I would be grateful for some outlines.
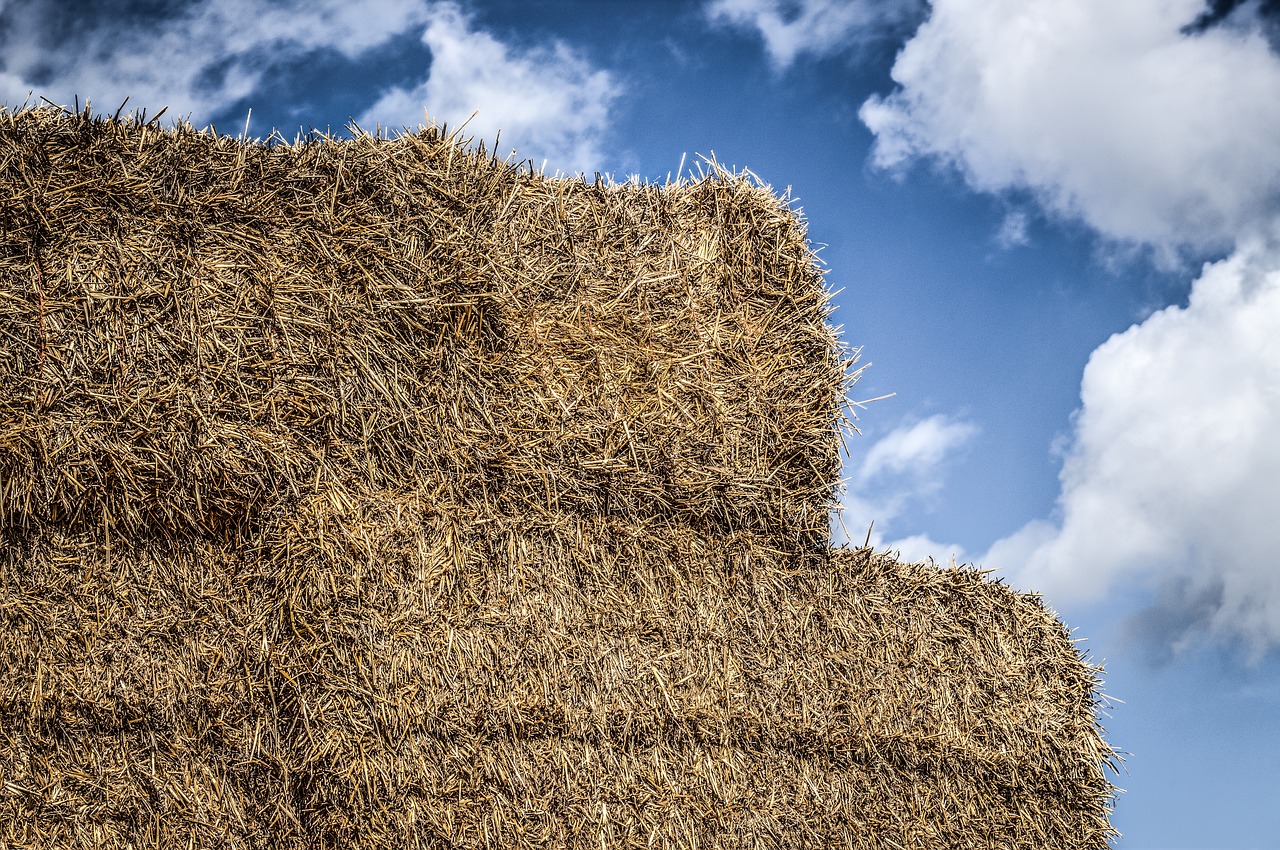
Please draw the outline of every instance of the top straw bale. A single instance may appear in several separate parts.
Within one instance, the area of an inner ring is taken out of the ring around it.
[[[376,491],[408,484],[509,515],[566,510],[642,522],[675,515],[708,533],[767,532],[803,545],[825,546],[828,510],[838,472],[837,429],[848,364],[825,320],[830,307],[798,214],[756,181],[715,168],[700,182],[659,187],[549,178],[503,162],[433,128],[391,139],[314,137],[291,144],[249,141],[198,130],[35,107],[0,114],[0,507],[0,527],[48,521],[136,536],[183,530],[227,531],[273,506],[295,504],[315,492]]]

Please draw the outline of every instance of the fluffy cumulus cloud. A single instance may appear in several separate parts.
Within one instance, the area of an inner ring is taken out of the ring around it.
[[[1167,254],[1183,247],[1222,249],[1276,212],[1280,180],[1280,62],[1261,25],[1242,8],[1239,25],[1186,31],[1206,9],[1202,0],[934,0],[931,15],[899,55],[892,72],[898,89],[865,102],[860,115],[876,136],[875,162],[892,168],[922,156],[955,168],[979,191],[1029,190],[1054,214],[1084,221],[1111,239],[1155,246]]]
[[[863,544],[870,530],[870,543],[877,548],[897,550],[906,560],[921,561],[941,553],[963,559],[964,553],[959,546],[939,543],[922,534],[896,537],[892,534],[895,524],[908,509],[936,498],[943,488],[947,462],[960,452],[979,434],[975,424],[942,415],[934,416],[898,427],[874,442],[851,473],[834,530],[837,543]]]
[[[1085,370],[1073,444],[1062,471],[1059,522],[1037,521],[995,545],[984,560],[994,566],[1012,566],[1019,584],[1046,592],[1051,598],[1093,600],[1124,580],[1152,581],[1166,600],[1196,598],[1194,618],[1185,610],[1170,610],[1186,630],[1206,629],[1224,636],[1244,637],[1257,648],[1280,643],[1280,405],[1280,255],[1263,244],[1250,241],[1229,258],[1208,266],[1194,285],[1187,307],[1171,306],[1108,341],[1094,352]]]
[[[352,59],[425,22],[430,8],[424,0],[374,0],[359,4],[336,0],[200,0],[179,6],[132,3],[67,4],[54,0],[15,0],[0,8],[0,100],[11,105],[24,102],[30,93],[60,103],[91,99],[98,108],[116,107],[129,97],[130,103],[156,111],[163,104],[175,115],[190,115],[198,123],[252,94],[272,68],[320,50],[332,50]]]
[[[705,9],[711,21],[750,30],[759,34],[775,67],[784,68],[804,54],[820,56],[857,44],[884,31],[901,25],[919,15],[924,0],[712,0]]]
[[[549,160],[552,167],[591,171],[600,159],[599,142],[609,122],[609,108],[621,90],[616,80],[561,43],[517,50],[475,26],[457,4],[435,0],[202,0],[177,4],[135,2],[77,3],[73,0],[0,0],[0,102],[16,106],[32,95],[65,104],[90,99],[97,109],[113,109],[129,97],[130,104],[156,111],[161,105],[200,124],[252,97],[274,71],[321,51],[333,51],[349,59],[374,61],[379,48],[398,36],[419,35],[433,56],[421,79],[380,94],[359,119],[361,126],[418,127],[427,112],[456,126],[478,110],[467,130],[491,142],[498,132],[525,157]]]
[[[1175,643],[1206,634],[1247,641],[1257,651],[1280,645],[1280,399],[1280,63],[1268,4],[1185,0],[934,0],[931,16],[901,53],[892,72],[899,88],[865,103],[860,115],[876,135],[875,162],[893,168],[923,159],[957,170],[976,191],[1033,195],[1051,215],[1085,222],[1107,240],[1152,248],[1171,263],[1187,252],[1221,249],[1229,256],[1202,269],[1186,306],[1173,305],[1114,337],[1094,352],[1082,378],[1081,401],[1065,457],[1057,514],[1030,522],[993,546],[981,561],[1007,571],[1018,585],[1064,600],[1097,600],[1118,587],[1147,588],[1154,605],[1140,620],[1159,639]]]
[[[475,114],[466,127],[466,133],[491,141],[501,132],[502,143],[514,146],[521,157],[569,172],[592,171],[601,161],[600,143],[609,123],[610,108],[621,92],[619,84],[608,72],[598,69],[561,42],[519,51],[478,28],[458,6],[442,3],[431,10],[422,39],[433,55],[429,76],[414,86],[389,90],[364,114],[360,123],[415,127],[424,120],[424,106],[432,118],[457,126]]]

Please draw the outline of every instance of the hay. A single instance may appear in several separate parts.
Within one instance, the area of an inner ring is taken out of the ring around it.
[[[438,132],[273,145],[38,108],[0,114],[0,340],[0,543],[0,827],[0,847],[1105,847],[1112,789],[1102,770],[1112,759],[1095,720],[1097,676],[1051,611],[974,571],[902,564],[867,550],[830,550],[826,537],[848,360],[826,323],[828,303],[799,218],[764,187],[717,169],[703,182],[657,188],[545,179]]]
[[[437,133],[269,146],[198,133],[35,110],[3,116],[5,242],[0,248],[0,322],[10,354],[1,365],[0,519],[98,525],[131,535],[155,528],[210,531],[332,487],[385,490],[412,480],[508,514],[564,509],[638,519],[675,513],[715,533],[764,528],[814,543],[826,536],[828,500],[839,467],[833,432],[845,365],[824,322],[827,306],[801,227],[767,190],[722,173],[701,184],[666,189],[548,180],[447,143]]]

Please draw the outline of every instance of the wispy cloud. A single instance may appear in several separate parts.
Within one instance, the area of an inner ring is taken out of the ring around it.
[[[155,111],[167,105],[172,115],[190,115],[199,124],[252,94],[274,68],[321,50],[331,50],[349,58],[358,57],[402,33],[425,24],[431,6],[424,0],[378,0],[357,4],[336,0],[202,0],[184,5],[142,8],[141,4],[105,4],[87,9],[91,14],[69,16],[57,0],[17,0],[0,10],[0,46],[5,72],[0,78],[0,99],[11,104],[22,103],[30,93],[61,103],[90,99],[100,108],[115,107],[129,98],[131,104]]]
[[[998,231],[995,238],[997,244],[1002,248],[1008,250],[1029,244],[1030,240],[1028,232],[1030,220],[1025,210],[1013,210],[1006,214]]]
[[[835,530],[837,543],[851,542],[860,545],[865,539],[859,531],[870,529],[870,543],[876,547],[898,550],[907,560],[944,559],[952,555],[963,559],[963,550],[958,545],[937,543],[923,534],[895,537],[892,532],[896,523],[908,509],[930,501],[942,491],[948,462],[956,457],[978,434],[977,425],[939,414],[897,428],[875,441],[851,474]]]
[[[608,72],[598,68],[561,42],[519,50],[478,29],[462,8],[446,2],[431,9],[422,38],[433,56],[428,76],[408,87],[397,87],[383,94],[363,115],[360,123],[415,127],[424,120],[424,108],[435,119],[442,119],[455,126],[477,113],[467,126],[467,132],[492,141],[501,132],[504,145],[513,144],[521,157],[569,172],[595,170],[602,161],[601,141],[609,125],[610,109],[623,91],[619,82]]]
[[[398,37],[418,35],[431,52],[431,63],[417,79],[374,96],[359,124],[417,128],[426,113],[456,125],[480,111],[467,130],[491,142],[498,133],[524,157],[549,160],[551,168],[591,171],[600,165],[601,140],[609,125],[610,109],[621,93],[619,81],[561,42],[515,49],[477,26],[458,4],[431,0],[204,0],[174,5],[116,3],[87,7],[84,15],[69,16],[56,0],[17,0],[0,6],[0,101],[18,105],[32,94],[65,104],[90,99],[99,109],[114,108],[128,98],[131,105],[155,112],[162,106],[201,125],[252,96],[280,69],[326,50],[356,61],[376,62],[379,48]]]
[[[861,478],[873,480],[888,474],[906,474],[918,482],[933,484],[933,477],[944,459],[958,448],[969,442],[977,433],[976,427],[970,423],[952,420],[942,415],[935,415],[908,426],[899,427],[874,443],[866,455],[860,467]]]
[[[924,0],[713,0],[706,7],[707,18],[713,22],[750,30],[759,34],[775,67],[786,68],[803,55],[822,56],[881,35],[885,29],[899,26],[920,14]]]

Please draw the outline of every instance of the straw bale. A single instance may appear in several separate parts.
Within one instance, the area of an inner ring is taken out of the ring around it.
[[[712,531],[765,530],[820,543],[839,466],[834,440],[847,363],[826,323],[827,297],[798,217],[764,187],[718,170],[706,182],[660,187],[548,179],[460,145],[433,129],[396,138],[314,139],[274,145],[48,109],[0,112],[0,323],[7,352],[0,371],[0,522],[24,524],[32,518],[109,527],[119,534],[242,523],[280,501],[294,502],[331,485],[370,491],[427,480],[452,499],[502,505],[511,512],[565,509],[637,519],[675,510]]]
[[[714,168],[702,182],[658,187],[551,179],[497,160],[436,128],[399,137],[266,143],[48,109],[0,110],[0,715],[0,848],[420,848],[1106,847],[1113,790],[1103,771],[1113,760],[1096,720],[1098,673],[1044,605],[971,570],[904,564],[867,550],[831,550],[827,534],[850,357],[827,324],[828,298],[798,215],[758,182]]]
[[[54,532],[8,549],[0,627],[8,636],[0,663],[13,674],[1,685],[0,840],[13,846],[440,847],[1104,847],[1108,836],[1107,750],[1093,717],[1096,677],[1061,624],[1038,602],[970,570],[903,564],[863,548],[809,560],[769,549],[757,538],[714,539],[687,528],[591,522],[570,511],[536,521],[499,518],[418,494],[387,493],[337,510],[320,496],[267,522],[258,549],[204,538],[192,547],[152,539],[108,551],[90,532]]]

